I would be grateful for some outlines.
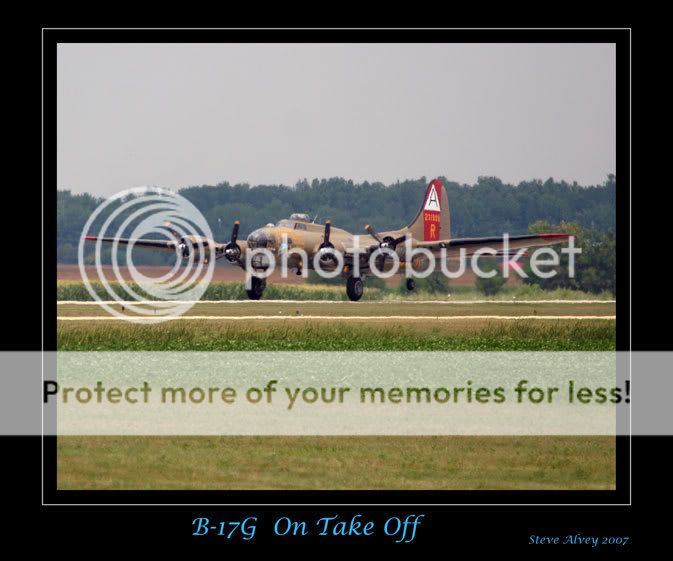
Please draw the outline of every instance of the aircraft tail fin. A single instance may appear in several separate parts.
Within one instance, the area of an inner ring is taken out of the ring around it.
[[[414,238],[420,241],[436,241],[444,239],[450,239],[450,219],[448,197],[445,187],[439,179],[433,179],[426,188],[422,205],[416,217],[408,227],[408,229]]]

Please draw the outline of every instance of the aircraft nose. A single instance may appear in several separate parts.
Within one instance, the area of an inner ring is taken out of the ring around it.
[[[268,232],[262,228],[254,231],[247,237],[248,246],[253,249],[260,248],[265,248],[271,246],[273,243],[273,236]]]

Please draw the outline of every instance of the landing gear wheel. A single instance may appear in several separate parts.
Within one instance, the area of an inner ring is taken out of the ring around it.
[[[251,288],[246,290],[249,299],[254,300],[258,300],[262,297],[264,290],[266,286],[266,280],[258,277],[252,276],[251,279]]]
[[[357,301],[361,299],[363,295],[364,289],[364,284],[362,278],[352,276],[348,278],[347,283],[346,291],[348,296],[351,301]]]
[[[412,278],[408,278],[406,281],[406,287],[408,291],[412,291],[415,290],[416,286],[415,280]]]

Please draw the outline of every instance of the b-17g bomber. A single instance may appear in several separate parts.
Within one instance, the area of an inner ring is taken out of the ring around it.
[[[206,237],[193,235],[181,236],[167,225],[174,239],[132,239],[86,236],[87,240],[116,243],[176,252],[179,258],[191,258],[208,262],[213,259],[224,259],[244,269],[248,275],[247,294],[250,299],[259,300],[263,295],[268,274],[279,265],[298,274],[306,274],[307,269],[345,278],[347,295],[353,301],[360,300],[363,295],[366,277],[374,275],[387,276],[404,273],[407,277],[407,288],[412,291],[415,286],[413,271],[427,271],[431,260],[434,267],[437,262],[473,256],[477,253],[505,257],[523,249],[560,243],[568,238],[568,234],[546,233],[495,237],[451,238],[449,203],[446,190],[440,179],[434,179],[426,187],[422,203],[415,217],[408,226],[399,229],[379,232],[371,224],[364,227],[365,234],[355,234],[332,225],[330,219],[318,225],[305,214],[296,214],[256,229],[244,240],[238,238],[240,222],[235,220],[229,242],[219,243]]]

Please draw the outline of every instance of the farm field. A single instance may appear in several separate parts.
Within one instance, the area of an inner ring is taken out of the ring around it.
[[[218,263],[214,270],[212,282],[244,282],[245,272],[239,267],[224,263]],[[57,268],[57,279],[65,281],[81,281],[82,277],[78,264],[59,264]],[[302,276],[291,274],[284,277],[276,271],[271,276],[268,282],[295,285],[300,285],[306,282]],[[137,271],[146,276],[151,278],[159,277],[171,271],[171,266],[136,266]],[[473,286],[476,278],[474,272],[468,269],[464,274],[452,281],[453,286]],[[102,270],[104,277],[111,282],[116,279],[116,274],[111,265],[102,265]],[[132,275],[127,266],[119,266],[119,276],[126,281],[132,280]],[[88,278],[93,279],[97,278],[98,274],[95,266],[87,265],[85,271]],[[522,282],[518,276],[511,276],[507,282],[507,286],[519,286]],[[399,284],[399,278],[394,277],[386,280],[386,285],[393,286]]]

